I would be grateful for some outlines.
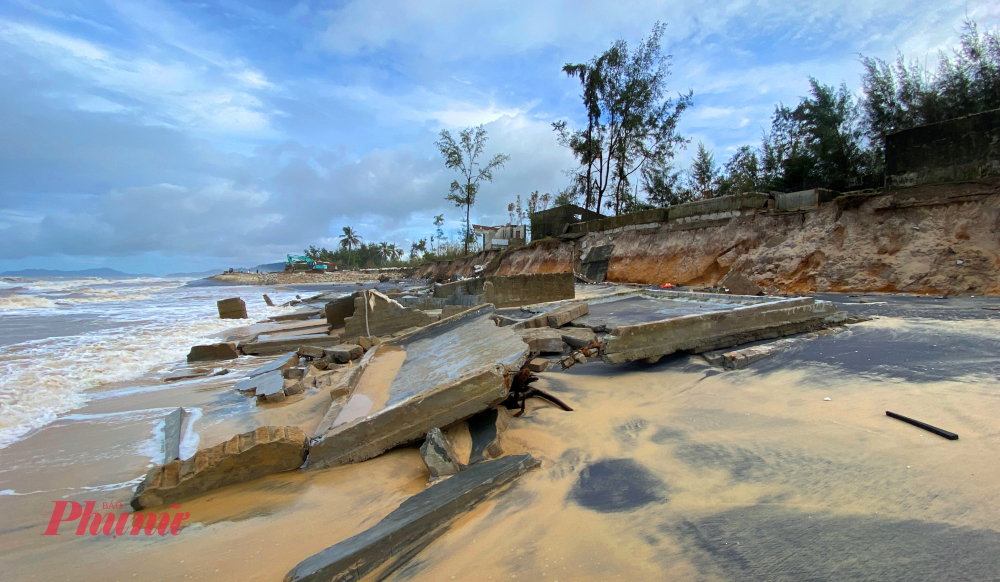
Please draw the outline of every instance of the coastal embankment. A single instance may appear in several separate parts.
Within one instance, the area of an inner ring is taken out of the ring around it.
[[[730,271],[743,274],[769,293],[851,292],[901,292],[919,294],[997,294],[1000,290],[1000,182],[993,179],[961,183],[843,194],[831,200],[785,210],[766,199],[744,198],[742,203],[719,199],[702,201],[684,217],[664,209],[569,225],[567,233],[506,252],[490,252],[459,260],[426,265],[417,270],[415,277],[445,279],[454,275],[473,276],[475,265],[484,265],[486,274],[502,275],[582,271],[591,249],[600,248],[607,254],[606,282],[708,287],[717,285]]]
[[[398,279],[404,277],[404,269],[368,269],[357,271],[287,271],[264,273],[243,273],[239,272],[227,273],[211,276],[206,279],[223,285],[290,285],[316,283],[342,283],[375,282],[379,281],[380,276]]]

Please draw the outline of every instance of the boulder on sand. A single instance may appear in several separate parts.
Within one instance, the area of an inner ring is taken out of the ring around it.
[[[220,319],[248,319],[245,302],[241,299],[237,297],[218,301],[217,304]]]

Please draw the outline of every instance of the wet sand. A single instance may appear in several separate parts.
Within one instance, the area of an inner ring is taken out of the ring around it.
[[[503,440],[506,453],[530,452],[544,464],[465,516],[390,579],[397,580],[786,580],[819,579],[845,580],[992,579],[1000,569],[1000,499],[995,494],[1000,465],[994,453],[1000,439],[998,369],[986,355],[1000,342],[1000,322],[983,318],[929,320],[925,318],[888,317],[851,327],[847,332],[807,340],[743,370],[724,372],[691,355],[668,357],[653,365],[606,366],[596,362],[542,374],[538,386],[559,396],[576,410],[566,413],[538,399],[530,400],[525,417],[514,419]],[[56,499],[128,502],[130,487],[101,491],[79,489],[140,478],[149,462],[140,444],[154,435],[156,412],[58,423],[1,452],[0,489],[19,493],[0,497],[0,567],[11,580],[280,580],[297,562],[374,524],[408,496],[425,488],[428,476],[415,447],[399,449],[360,464],[321,471],[277,475],[217,491],[183,504],[192,525],[175,537],[41,537]],[[322,406],[315,393],[266,408],[229,389],[235,377],[172,384],[165,389],[94,401],[76,414],[111,414],[123,411],[199,407],[199,446],[210,445],[260,424],[308,423]],[[954,443],[885,416],[889,409],[959,433]]]

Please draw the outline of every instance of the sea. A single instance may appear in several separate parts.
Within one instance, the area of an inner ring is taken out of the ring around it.
[[[216,301],[239,295],[245,298],[250,318],[256,320],[292,309],[266,306],[261,296],[265,292],[279,305],[302,292],[289,287],[240,287],[208,285],[204,280],[155,278],[109,279],[94,278],[54,279],[0,278],[0,450],[86,404],[96,390],[109,383],[138,379],[157,366],[183,361],[192,344],[223,341],[212,337],[247,321],[219,320]]]

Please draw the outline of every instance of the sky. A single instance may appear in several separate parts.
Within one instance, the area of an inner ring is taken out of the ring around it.
[[[993,1],[874,0],[677,2],[603,0],[476,2],[446,0],[301,2],[65,1],[0,0],[0,271],[27,268],[78,269],[101,267],[158,274],[244,266],[280,261],[310,245],[334,247],[343,226],[353,226],[365,241],[388,241],[404,246],[433,234],[433,216],[444,213],[448,232],[457,232],[465,213],[444,199],[455,175],[446,169],[434,144],[439,132],[483,124],[490,138],[485,154],[506,153],[511,159],[481,191],[473,212],[474,224],[507,223],[507,204],[534,191],[554,193],[565,187],[574,158],[557,143],[550,124],[561,119],[579,127],[585,119],[577,82],[560,71],[563,63],[587,61],[620,38],[635,45],[659,20],[668,24],[662,46],[672,57],[671,93],[694,91],[694,106],[683,115],[679,130],[692,144],[677,157],[683,165],[698,142],[705,142],[722,164],[739,145],[758,143],[776,103],[794,104],[808,89],[809,76],[860,90],[859,54],[893,59],[897,53],[930,62],[955,44],[965,18],[991,29],[1000,23],[1000,4]]]

